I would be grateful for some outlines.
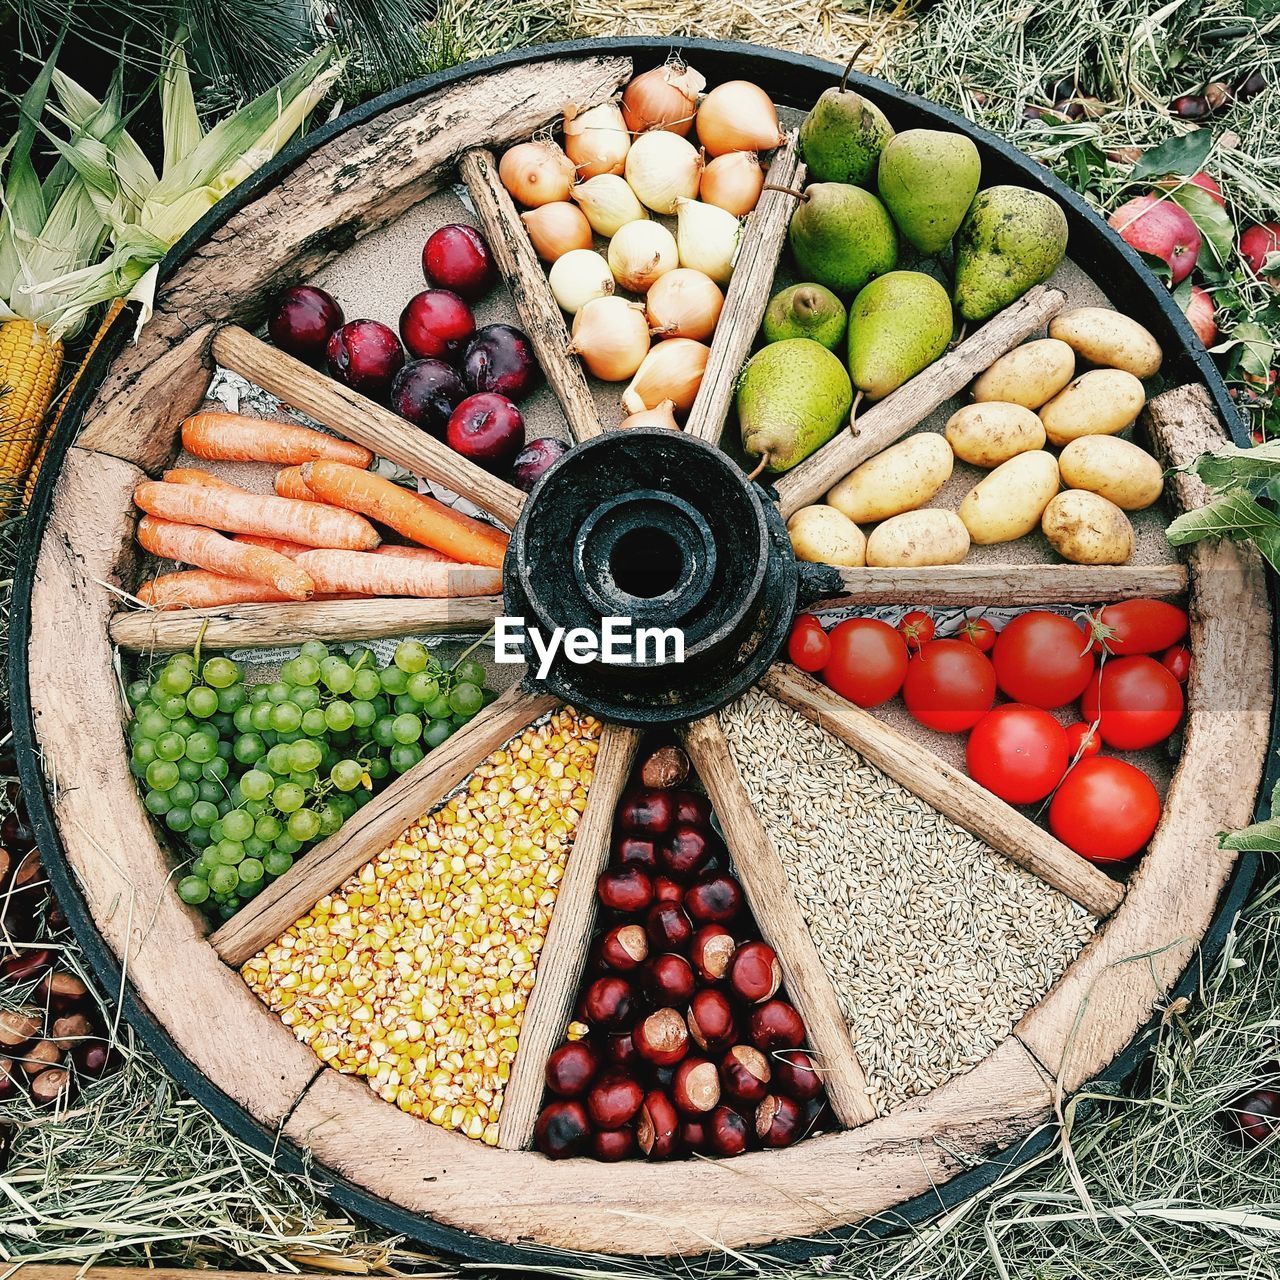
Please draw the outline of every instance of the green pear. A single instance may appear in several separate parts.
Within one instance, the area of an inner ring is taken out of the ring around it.
[[[795,337],[764,346],[748,362],[739,378],[735,399],[743,447],[749,456],[763,460],[765,469],[776,474],[791,469],[831,439],[847,422],[853,397],[849,376],[839,358],[813,339]]]
[[[824,91],[801,125],[798,134],[798,149],[812,179],[823,182],[838,182],[867,185],[874,179],[878,160],[883,147],[894,135],[894,130],[879,108],[846,86],[848,70],[839,86]]]
[[[982,321],[1021,297],[1028,289],[1048,279],[1065,256],[1068,234],[1067,220],[1061,207],[1050,196],[1017,186],[1005,185],[988,188],[976,196],[960,228],[957,240],[954,297],[958,311],[965,321]]]
[[[941,252],[958,230],[978,189],[982,165],[976,146],[966,135],[950,131],[915,129],[896,134],[881,152],[878,168],[878,192],[904,237],[922,253],[929,255]]]
[[[938,358],[947,348],[952,336],[952,307],[945,288],[929,275],[913,271],[893,271],[871,282],[859,292],[850,309],[848,332],[848,362],[854,385],[871,400],[885,396]]]
[[[837,296],[828,289],[816,283],[800,283],[780,291],[769,302],[762,321],[762,333],[766,344],[788,339],[804,337],[813,339],[834,352],[845,338],[847,315],[846,308]]]
[[[873,194],[845,183],[824,182],[809,185],[804,192],[802,202],[792,216],[789,228],[789,242],[800,274],[838,293],[853,295],[871,279],[895,268],[897,261],[897,234],[887,210]]]

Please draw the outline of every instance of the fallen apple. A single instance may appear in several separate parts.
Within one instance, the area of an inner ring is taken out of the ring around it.
[[[1170,267],[1172,285],[1176,287],[1190,274],[1195,265],[1201,244],[1201,233],[1188,213],[1172,200],[1146,194],[1130,200],[1113,212],[1108,221],[1127,243],[1140,252],[1162,260]]]
[[[1252,225],[1240,236],[1239,251],[1253,274],[1262,277],[1268,256],[1280,254],[1280,223],[1272,222]],[[1280,260],[1272,263],[1266,274],[1267,281],[1274,287],[1280,287]]]
[[[1206,348],[1210,348],[1217,342],[1218,332],[1214,314],[1214,306],[1210,295],[1201,287],[1193,285],[1184,310],[1189,323]]]

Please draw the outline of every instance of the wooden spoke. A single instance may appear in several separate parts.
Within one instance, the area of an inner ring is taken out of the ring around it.
[[[783,191],[765,190],[744,225],[720,323],[716,327],[704,376],[685,428],[686,432],[715,444],[720,439],[737,380],[758,331],[774,282],[774,276],[797,199]],[[771,187],[799,188],[804,184],[805,166],[798,160],[796,135],[793,131],[769,164],[767,180]]]
[[[1113,912],[1124,898],[1124,888],[1026,817],[928,750],[792,667],[779,664],[771,668],[760,682],[762,688],[847,744],[904,787],[994,849],[1101,918]]]
[[[507,526],[514,527],[526,495],[385,408],[232,324],[219,330],[213,340],[212,351],[219,364],[249,380],[329,428],[422,477],[440,483],[484,508]]]
[[[866,1081],[830,979],[811,936],[803,914],[787,882],[785,869],[748,795],[717,719],[708,715],[681,730],[684,743],[723,828],[736,872],[764,939],[775,949],[782,967],[788,996],[804,1020],[810,1045],[822,1071],[832,1109],[840,1123],[852,1128],[875,1118],[876,1112],[868,1097]]]
[[[109,637],[124,650],[161,653],[190,649],[198,640],[205,650],[250,647],[286,647],[298,644],[299,637],[329,641],[360,641],[404,635],[462,633],[487,629],[503,610],[500,596],[448,599],[379,599],[294,603],[253,604],[205,609],[118,612],[111,620]]]
[[[844,430],[805,461],[776,481],[780,510],[785,520],[801,507],[816,501],[833,485],[853,469],[900,438],[1005,353],[1044,326],[1067,302],[1063,290],[1040,285],[985,323],[978,331],[895,391],[856,416],[852,430]]]
[[[459,168],[489,243],[548,382],[563,407],[570,430],[578,442],[600,434],[603,430],[581,364],[568,353],[569,333],[523,223],[499,176],[493,154],[479,147],[462,154]]]
[[[815,572],[802,583],[802,592],[821,591],[816,600],[820,607],[838,607],[843,604],[887,605],[891,604],[1012,606],[1050,604],[1088,604],[1134,598],[1178,596],[1187,591],[1187,569],[1179,562],[1162,565],[1144,566],[1019,565],[997,566],[948,565],[913,568],[838,568],[834,566],[814,566]]]
[[[434,808],[493,751],[498,749],[538,717],[559,705],[555,697],[513,687],[345,822],[340,830],[313,848],[284,875],[269,885],[209,938],[212,945],[227,965],[240,965],[283,932],[318,901],[399,836],[421,816]]]
[[[642,734],[637,730],[606,723],[600,740],[593,778],[539,958],[535,982],[521,1024],[517,1050],[500,1110],[498,1147],[511,1150],[529,1147],[544,1091],[544,1071],[547,1059],[562,1037],[584,969],[596,914],[596,881],[607,865],[616,806],[631,771]]]

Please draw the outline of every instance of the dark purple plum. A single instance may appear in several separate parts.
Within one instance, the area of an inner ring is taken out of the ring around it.
[[[530,491],[544,472],[556,461],[568,451],[570,446],[563,440],[553,437],[542,437],[529,442],[514,459],[512,477],[515,484],[526,492]]]
[[[460,455],[493,472],[504,472],[511,464],[524,443],[524,422],[520,411],[510,399],[496,393],[478,393],[463,400],[454,411],[448,423],[445,441]]]
[[[453,411],[469,394],[458,372],[440,359],[417,359],[409,362],[396,375],[391,387],[390,404],[396,413],[438,438],[443,439]]]
[[[306,285],[295,285],[282,291],[274,302],[268,323],[268,332],[273,343],[285,352],[309,363],[319,362],[323,358],[330,336],[345,323],[342,309],[332,295],[322,289]]]
[[[472,392],[494,392],[514,401],[522,400],[539,384],[541,373],[528,337],[517,328],[504,324],[492,324],[479,328],[467,346],[462,366],[464,378]]]
[[[370,319],[358,319],[345,324],[330,336],[326,351],[328,369],[331,376],[363,395],[376,399],[385,398],[396,374],[404,364],[404,354],[396,334],[384,324]]]

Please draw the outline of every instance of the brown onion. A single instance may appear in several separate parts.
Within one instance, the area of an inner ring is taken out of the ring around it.
[[[699,97],[706,84],[705,77],[678,59],[673,59],[664,66],[654,68],[635,77],[624,90],[621,102],[621,110],[628,129],[637,134],[650,130],[663,130],[686,136],[692,127]]]
[[[521,216],[535,250],[543,260],[553,263],[567,252],[576,249],[591,249],[593,243],[591,226],[585,215],[576,205],[567,201],[556,201],[525,212]]]
[[[738,217],[742,217],[755,208],[764,185],[764,172],[754,151],[732,151],[716,157],[702,171],[699,190],[699,200],[717,206]]]
[[[726,81],[718,86],[703,100],[697,115],[698,140],[713,157],[736,151],[754,151],[771,149],[782,144],[784,139],[774,104],[762,89],[746,80]]]
[[[673,401],[676,412],[686,412],[691,408],[703,378],[710,348],[699,342],[684,338],[670,338],[653,346],[640,364],[622,396],[623,407],[633,414],[660,405],[665,399]]]
[[[566,108],[564,119],[565,152],[575,164],[579,175],[584,178],[607,174],[618,174],[622,172],[631,142],[626,123],[618,106],[610,101],[578,114],[575,107]]]
[[[646,296],[646,313],[654,336],[687,338],[704,342],[710,339],[714,331],[724,303],[724,296],[719,286],[707,274],[688,268],[680,267],[663,275],[652,285]]]
[[[575,164],[556,143],[546,140],[535,140],[515,145],[503,155],[499,164],[499,176],[504,186],[514,199],[527,206],[534,207],[567,200],[576,175]]]
[[[666,399],[653,409],[646,409],[625,417],[619,424],[619,429],[642,427],[655,427],[679,430],[679,425],[674,415],[674,401]]]

